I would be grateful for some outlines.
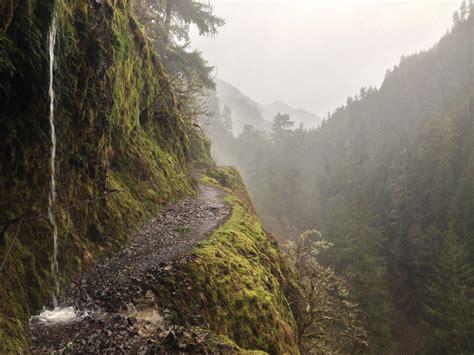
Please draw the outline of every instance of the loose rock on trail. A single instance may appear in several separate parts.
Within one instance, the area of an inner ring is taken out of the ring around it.
[[[165,207],[163,211],[146,223],[128,247],[111,257],[98,261],[94,267],[82,274],[66,288],[59,298],[60,307],[74,307],[79,316],[72,321],[64,323],[45,323],[33,318],[30,325],[33,344],[31,348],[31,353],[49,353],[53,352],[76,353],[141,353],[160,352],[162,344],[184,337],[189,344],[199,343],[206,336],[196,331],[171,325],[167,320],[166,309],[158,309],[154,301],[155,295],[147,286],[157,268],[170,268],[173,262],[185,262],[195,247],[230,216],[231,208],[224,200],[225,192],[217,187],[200,184],[200,193],[196,198],[183,200]]]

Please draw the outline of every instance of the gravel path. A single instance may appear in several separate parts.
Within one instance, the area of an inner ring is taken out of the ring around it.
[[[49,353],[53,352],[72,353],[154,353],[160,351],[160,346],[163,342],[184,336],[190,338],[191,343],[202,335],[175,327],[167,323],[166,311],[158,310],[154,301],[155,296],[147,287],[147,282],[156,269],[169,267],[172,262],[184,262],[199,242],[204,239],[230,216],[231,207],[224,202],[225,192],[215,187],[201,184],[199,197],[184,200],[166,207],[163,211],[148,222],[127,248],[113,256],[100,261],[90,270],[81,275],[67,287],[60,297],[60,307],[74,307],[80,316],[72,322],[64,323],[45,323],[34,319],[29,323],[33,342],[31,353]]]

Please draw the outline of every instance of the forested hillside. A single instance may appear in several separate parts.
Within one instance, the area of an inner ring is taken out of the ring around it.
[[[400,64],[388,71],[380,88],[365,88],[328,116],[319,129],[307,130],[295,128],[289,115],[276,115],[271,133],[267,134],[249,126],[230,144],[214,147],[218,152],[232,158],[234,164],[240,167],[266,226],[283,238],[292,238],[308,228],[316,228],[335,246],[320,256],[349,280],[355,301],[363,308],[373,350],[377,353],[398,349],[402,352],[416,349],[429,353],[468,353],[473,351],[474,287],[474,179],[474,69],[473,47],[474,19],[464,2],[460,12],[455,14],[453,27],[432,49],[401,58]],[[218,115],[210,132],[225,132],[225,127]]]

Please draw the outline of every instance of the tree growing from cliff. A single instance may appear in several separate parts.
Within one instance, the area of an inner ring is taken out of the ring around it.
[[[132,5],[133,12],[139,21],[145,28],[162,58],[168,71],[175,75],[180,74],[187,83],[196,82],[207,88],[214,88],[212,77],[213,66],[209,66],[198,50],[190,51],[190,29],[192,25],[196,26],[200,35],[212,36],[216,34],[219,27],[224,25],[225,21],[214,14],[211,4],[196,0],[133,0]]]
[[[321,234],[314,230],[308,230],[287,245],[286,258],[292,273],[296,280],[297,295],[293,307],[298,327],[299,345],[302,352],[308,354],[317,352],[326,354],[341,353],[357,353],[367,349],[367,335],[362,323],[359,319],[360,313],[358,306],[350,301],[348,289],[344,279],[339,276],[330,268],[322,266],[316,259],[321,250],[330,248],[331,244],[321,238]]]

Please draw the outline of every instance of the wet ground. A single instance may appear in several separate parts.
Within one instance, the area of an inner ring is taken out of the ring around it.
[[[174,326],[167,321],[166,309],[158,309],[154,301],[156,295],[146,286],[152,281],[157,269],[170,267],[173,262],[185,262],[198,243],[204,239],[227,219],[231,212],[231,207],[224,202],[225,192],[215,187],[200,184],[200,193],[196,198],[184,200],[168,206],[159,214],[146,223],[127,248],[113,256],[97,262],[94,267],[81,275],[64,290],[59,299],[61,307],[74,307],[78,316],[70,322],[45,322],[33,317],[30,326],[33,343],[31,353],[49,353],[53,352],[72,353],[160,353],[166,343],[184,339],[190,344],[199,343],[205,335],[199,332]]]

